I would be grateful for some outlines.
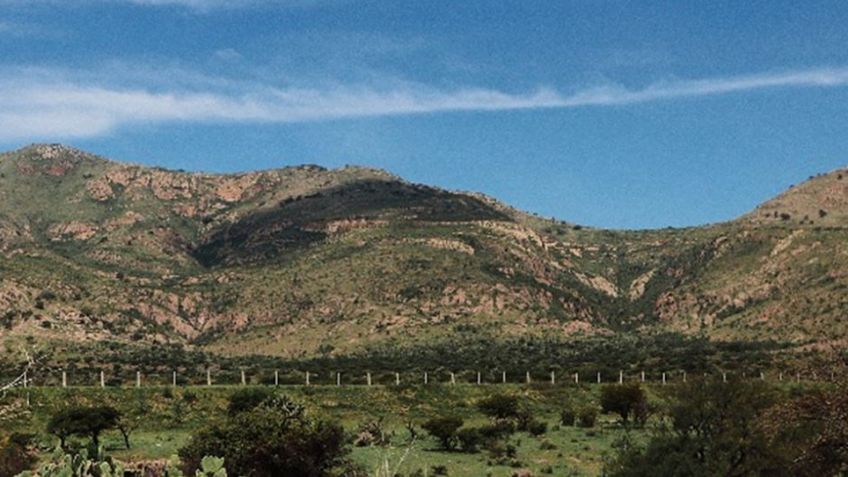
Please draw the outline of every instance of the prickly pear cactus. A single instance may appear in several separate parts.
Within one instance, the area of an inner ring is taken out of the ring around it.
[[[224,466],[224,459],[211,456],[205,456],[201,462],[201,469],[196,472],[196,477],[228,477]]]
[[[35,472],[27,471],[18,475],[20,477],[122,477],[124,473],[123,467],[119,463],[113,462],[110,458],[93,460],[88,458],[87,452],[83,451],[74,455],[66,454],[57,449],[50,461],[41,465]]]
[[[195,477],[227,477],[227,473],[224,467],[224,458],[219,458],[212,456],[206,456],[201,461],[201,468],[195,471]],[[184,475],[178,466],[179,462],[179,458],[174,455],[169,462],[166,471],[166,475],[169,477],[184,477]]]

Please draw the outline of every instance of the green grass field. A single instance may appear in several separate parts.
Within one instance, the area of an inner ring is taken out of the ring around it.
[[[450,477],[509,476],[518,468],[528,468],[536,475],[598,475],[605,459],[612,453],[614,442],[627,432],[636,440],[644,439],[655,423],[650,423],[646,429],[624,430],[613,415],[601,415],[593,429],[559,426],[559,413],[567,403],[577,407],[597,402],[600,387],[589,385],[540,385],[497,385],[363,386],[281,386],[276,390],[306,405],[310,415],[337,420],[352,434],[366,420],[383,419],[383,430],[391,436],[389,446],[353,447],[352,458],[375,476],[378,468],[388,465],[392,472],[407,475],[419,470],[425,475],[433,475],[433,466],[445,466]],[[45,433],[46,423],[52,413],[70,404],[113,406],[132,419],[137,427],[131,435],[131,449],[125,449],[121,435],[116,431],[109,431],[103,439],[106,450],[119,459],[130,461],[167,459],[190,439],[194,430],[225,415],[229,396],[241,387],[192,387],[107,388],[33,388],[29,390],[30,407],[3,425],[6,429],[37,434],[42,449],[46,454],[57,442]],[[536,417],[548,424],[548,432],[536,438],[525,432],[516,433],[509,441],[519,451],[511,462],[497,463],[484,449],[477,453],[447,452],[440,450],[435,440],[419,429],[417,438],[412,441],[405,425],[410,421],[417,426],[430,417],[452,415],[464,418],[466,425],[484,424],[487,420],[475,407],[480,399],[499,393],[517,395]],[[652,404],[662,406],[661,388],[649,388]],[[23,402],[26,391],[20,390],[6,400]]]

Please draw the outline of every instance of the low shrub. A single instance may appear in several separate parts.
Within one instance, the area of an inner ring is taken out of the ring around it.
[[[533,436],[539,437],[547,432],[547,424],[543,421],[537,419],[533,419],[528,423],[526,427],[526,431]]]
[[[560,416],[560,423],[564,426],[574,426],[576,422],[577,414],[572,407],[567,407],[561,411]]]
[[[594,428],[598,413],[597,407],[588,406],[581,409],[578,415],[579,421],[579,427],[586,428]]]

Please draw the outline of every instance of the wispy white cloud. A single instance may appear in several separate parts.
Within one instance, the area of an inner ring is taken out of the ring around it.
[[[226,48],[217,50],[213,54],[214,58],[224,61],[236,61],[242,59],[242,55],[236,50],[232,48]]]
[[[417,84],[401,83],[386,87],[360,86],[329,86],[321,88],[283,88],[253,84],[236,84],[225,82],[227,88],[218,88],[208,81],[193,89],[181,82],[169,89],[160,85],[155,89],[132,86],[93,85],[76,77],[17,70],[12,75],[0,76],[0,140],[73,138],[103,135],[127,125],[175,122],[208,123],[280,123],[329,120],[347,118],[438,113],[456,111],[482,111],[619,106],[656,101],[699,97],[772,88],[833,87],[848,85],[848,68],[825,68],[812,70],[693,80],[668,80],[637,89],[609,85],[590,88],[568,94],[546,88],[519,94],[483,88],[435,89]]]
[[[30,6],[34,4],[47,4],[71,8],[88,5],[105,4],[130,4],[155,7],[184,7],[192,10],[201,11],[238,9],[260,7],[292,7],[296,8],[316,6],[346,2],[350,0],[0,0],[0,5],[21,6]]]
[[[28,38],[34,37],[47,38],[57,38],[63,36],[64,32],[57,30],[50,30],[35,24],[0,20],[0,37],[5,37]]]

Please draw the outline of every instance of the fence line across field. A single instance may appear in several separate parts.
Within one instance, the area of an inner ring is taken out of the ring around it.
[[[136,371],[134,382],[128,386],[125,381],[107,382],[107,372],[100,370],[95,383],[69,384],[68,372],[62,370],[60,384],[50,384],[48,379],[38,384],[28,372],[23,372],[22,387],[132,387],[193,386],[232,386],[236,385],[295,386],[337,386],[350,385],[354,386],[421,385],[493,385],[509,383],[507,371],[494,371],[487,374],[491,379],[484,379],[484,373],[477,371],[460,373],[473,378],[458,381],[456,372],[442,371],[443,380],[433,379],[435,373],[426,371],[416,373],[380,372],[383,380],[376,382],[371,372],[344,374],[338,371],[321,373],[289,370],[289,378],[294,371],[303,377],[293,382],[282,382],[280,370],[273,370],[273,381],[251,381],[246,370],[240,370],[238,383],[215,381],[213,371],[208,368],[205,373],[205,382],[181,382],[177,371],[171,371],[169,383],[164,383],[162,374],[154,373],[148,381],[141,371]],[[591,373],[587,378],[579,372],[558,375],[556,371],[551,371],[543,377],[540,373],[525,372],[522,380],[515,380],[511,384],[547,384],[551,385],[584,384],[601,384],[633,382],[667,384],[671,382],[687,382],[689,375],[684,371],[647,373],[643,371],[631,374],[621,370],[614,376],[608,376],[601,372]],[[749,374],[723,372],[702,374],[704,379],[712,378],[726,382],[733,379],[768,380],[783,382],[820,381],[818,373],[810,373],[802,378],[800,371],[788,377],[783,371],[768,375],[764,372]],[[829,381],[834,382],[836,377],[832,371]],[[269,376],[257,373],[254,377],[265,377]],[[44,376],[52,373],[37,373],[36,375]]]

